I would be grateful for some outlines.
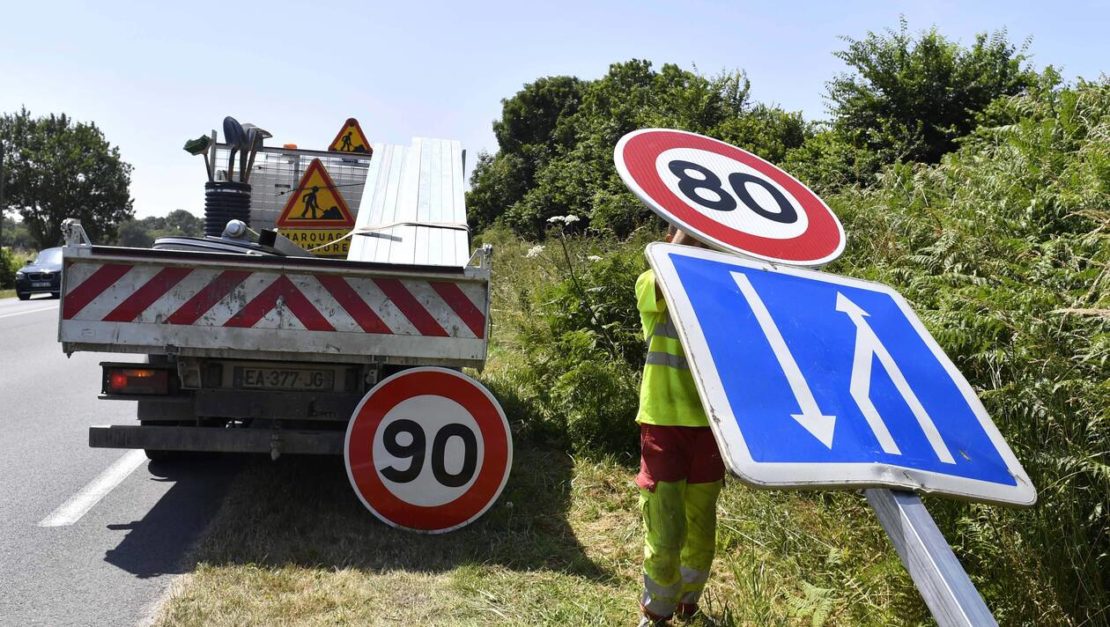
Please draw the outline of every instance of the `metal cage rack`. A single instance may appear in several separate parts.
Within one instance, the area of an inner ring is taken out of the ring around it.
[[[313,159],[320,159],[336,186],[335,192],[341,194],[353,214],[357,215],[367,177],[371,156],[360,153],[344,153],[272,147],[263,147],[258,153],[250,172],[248,181],[251,186],[251,227],[256,229],[273,227],[304,173]],[[227,181],[227,166],[230,150],[226,144],[217,144],[215,162],[215,181]],[[233,177],[238,180],[239,176],[237,163]]]

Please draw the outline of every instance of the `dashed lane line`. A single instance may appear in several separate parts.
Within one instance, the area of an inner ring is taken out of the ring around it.
[[[80,491],[59,507],[55,511],[38,523],[39,527],[52,527],[73,525],[134,471],[146,461],[145,451],[141,450],[132,450],[122,456]]]
[[[20,311],[14,313],[0,314],[0,319],[5,318],[21,315],[42,312],[46,311],[55,310],[59,307],[57,305],[53,305],[53,306],[29,310]]]

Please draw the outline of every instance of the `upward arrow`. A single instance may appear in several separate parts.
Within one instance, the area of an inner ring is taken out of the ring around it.
[[[861,319],[870,315],[864,310],[859,306],[838,291],[835,306],[836,310],[847,314],[858,327],[865,326],[870,326]]]
[[[877,357],[897,390],[917,420],[919,425],[940,461],[951,464],[956,463],[935,424],[909,384],[901,370],[866,319],[870,315],[838,290],[835,309],[846,314],[857,329],[850,384],[850,392],[860,409],[884,451],[894,455],[902,455],[901,450],[894,441],[880,413],[870,398],[871,374],[873,357]]]
[[[836,417],[822,414],[808,384],[765,305],[746,276],[739,272],[730,272],[751,308],[781,367],[801,412],[790,416],[830,450],[832,447]]]

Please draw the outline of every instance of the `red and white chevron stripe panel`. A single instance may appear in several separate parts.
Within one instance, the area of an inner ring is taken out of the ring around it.
[[[334,274],[307,274],[116,263],[80,263],[67,267],[65,295],[61,315],[63,321],[109,322],[202,327],[237,328],[484,339],[486,286],[478,282],[342,276]]]

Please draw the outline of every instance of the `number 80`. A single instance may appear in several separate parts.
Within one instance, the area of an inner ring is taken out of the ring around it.
[[[753,212],[765,218],[784,224],[790,224],[796,222],[798,218],[797,212],[780,190],[763,179],[743,172],[734,172],[727,176],[733,195],[723,189],[722,181],[714,172],[699,164],[683,160],[673,160],[668,165],[669,170],[679,179],[678,186],[683,195],[692,201],[709,209],[720,211],[734,211],[737,206],[737,198]],[[759,185],[771,195],[778,207],[778,212],[767,211],[754,199],[745,186],[749,183]],[[698,194],[697,189],[709,190],[717,199],[708,199]],[[702,178],[690,177],[691,172],[700,174]]]

